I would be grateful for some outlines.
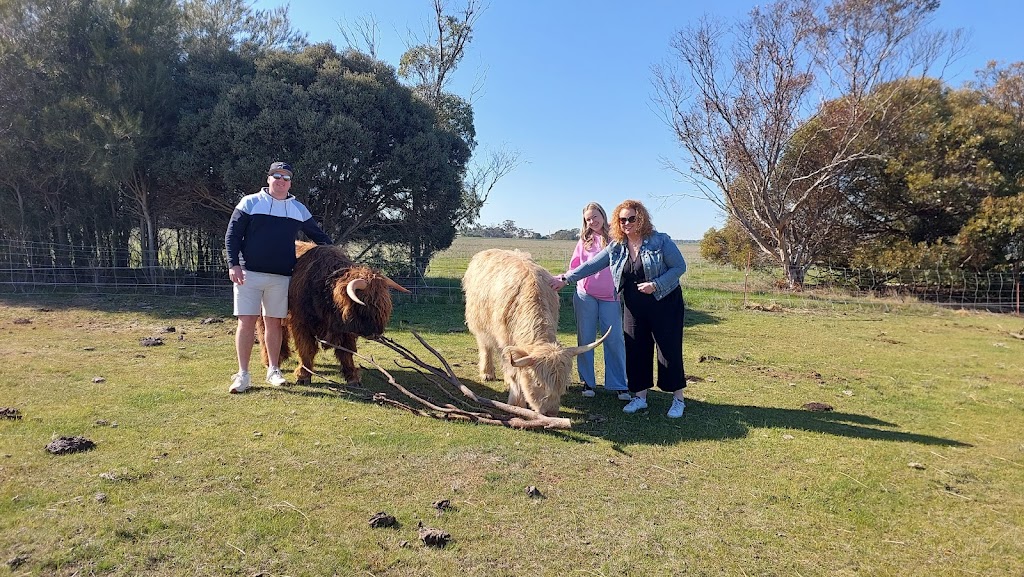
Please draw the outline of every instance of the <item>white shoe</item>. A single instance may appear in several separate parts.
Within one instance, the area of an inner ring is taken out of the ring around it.
[[[595,397],[596,393],[594,388],[584,385],[584,389],[582,392],[582,396],[587,398],[591,398]]]
[[[648,404],[644,398],[636,396],[623,408],[623,413],[631,414],[635,413],[640,410],[648,408]]]
[[[623,401],[629,401],[633,398],[629,391],[628,390],[626,391],[622,391],[618,392],[617,397],[618,400]]]
[[[250,377],[249,373],[240,373],[233,374],[232,379],[232,383],[229,389],[229,393],[235,394],[236,393],[242,393],[250,388]]]
[[[682,399],[673,398],[672,404],[667,414],[667,418],[678,418],[682,417],[684,412],[685,407],[685,403]]]
[[[277,386],[283,386],[287,384],[287,381],[280,371],[277,367],[268,369],[266,378],[266,382],[272,385]]]

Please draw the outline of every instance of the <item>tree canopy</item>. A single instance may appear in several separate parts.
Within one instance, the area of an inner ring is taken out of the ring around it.
[[[403,82],[395,67],[355,50],[340,51],[331,44],[310,45],[290,24],[286,9],[258,10],[239,0],[0,0],[0,109],[6,122],[0,128],[0,152],[16,177],[7,179],[0,189],[5,205],[16,208],[0,213],[0,234],[13,240],[78,245],[113,254],[139,248],[137,264],[153,267],[171,245],[189,246],[189,267],[222,266],[223,229],[238,198],[262,187],[266,168],[274,160],[288,160],[296,169],[296,193],[336,241],[351,243],[366,256],[409,266],[450,245],[459,222],[471,222],[480,209],[468,165],[476,142],[471,105],[438,81],[432,90]],[[450,76],[469,40],[475,19],[454,20],[438,8],[438,21],[465,37],[444,73]],[[160,236],[168,231],[178,232],[173,243]]]
[[[869,107],[866,100],[876,88],[894,80],[925,75],[941,56],[956,51],[960,45],[958,33],[928,32],[925,26],[938,3],[931,1],[895,0],[836,0],[824,6],[812,0],[780,0],[751,11],[748,17],[731,24],[707,19],[680,31],[671,41],[672,59],[655,69],[656,102],[683,150],[686,165],[679,170],[751,237],[755,244],[782,265],[792,286],[800,285],[806,271],[827,245],[819,238],[841,218],[835,207],[836,180],[848,165],[872,155],[872,119],[878,117],[879,102]]]

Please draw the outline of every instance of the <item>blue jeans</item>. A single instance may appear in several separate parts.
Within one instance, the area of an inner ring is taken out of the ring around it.
[[[611,327],[611,332],[603,344],[605,367],[605,388],[612,391],[627,391],[624,338],[622,328],[622,311],[619,301],[605,301],[574,291],[573,302],[577,326],[577,337],[579,346],[589,344],[601,336]],[[594,351],[588,351],[577,356],[577,367],[580,378],[585,385],[592,388],[596,386],[596,380],[594,364]]]

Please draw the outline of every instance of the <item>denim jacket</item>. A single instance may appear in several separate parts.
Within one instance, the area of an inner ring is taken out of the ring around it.
[[[686,269],[686,262],[678,248],[667,234],[655,232],[643,240],[639,253],[647,280],[655,284],[656,289],[653,294],[656,300],[660,300],[679,286],[679,279]],[[613,282],[617,293],[622,291],[621,281],[623,272],[629,257],[628,248],[625,243],[614,241],[591,259],[563,275],[566,282],[574,283],[607,267],[611,268]]]

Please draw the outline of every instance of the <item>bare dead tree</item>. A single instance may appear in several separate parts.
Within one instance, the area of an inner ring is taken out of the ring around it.
[[[374,59],[378,59],[378,51],[380,40],[380,30],[376,17],[372,14],[355,19],[350,25],[337,20],[339,32],[346,43],[347,48],[365,53]]]
[[[464,57],[467,46],[471,41],[475,25],[485,8],[479,0],[466,0],[466,6],[460,11],[453,14],[447,13],[444,0],[433,0],[434,18],[433,23],[435,29],[427,31],[422,41],[412,35],[412,41],[417,43],[408,47],[400,62],[399,73],[403,77],[412,79],[414,85],[435,108],[442,108],[446,90],[452,79],[452,75]]]
[[[474,223],[479,217],[480,211],[487,201],[490,193],[499,180],[511,172],[523,162],[518,152],[503,147],[489,153],[486,160],[482,162],[474,162],[468,169],[463,185],[463,202],[453,222],[457,228]]]
[[[1024,126],[1024,61],[1001,65],[994,61],[990,61],[984,70],[976,72],[977,82],[970,83],[970,87],[981,91],[987,101],[1012,116],[1017,123]]]
[[[460,402],[452,390],[456,390],[471,401],[461,403],[465,408],[458,407],[451,403],[441,405],[430,401],[411,391],[395,379],[393,375],[372,358],[338,345],[321,340],[321,344],[349,352],[376,368],[386,378],[389,383],[414,404],[393,399],[381,392],[372,396],[375,401],[404,409],[416,415],[449,420],[456,420],[526,429],[571,429],[571,419],[551,417],[526,409],[479,396],[461,382],[455,374],[447,360],[418,334],[411,332],[417,341],[441,362],[442,368],[427,363],[406,347],[387,337],[380,337],[374,340],[397,353],[404,359],[412,363],[412,367],[454,402]]]
[[[873,154],[871,145],[887,114],[897,113],[884,98],[871,97],[878,88],[901,79],[931,74],[938,63],[940,71],[963,51],[963,32],[932,32],[925,29],[939,3],[933,0],[837,0],[823,7],[815,0],[781,0],[752,10],[746,19],[730,24],[704,17],[697,25],[678,32],[671,42],[672,60],[653,68],[655,103],[683,149],[685,166],[666,161],[704,196],[734,219],[762,250],[783,265],[791,287],[798,287],[817,254],[821,234],[843,217],[837,207],[836,180],[846,166]]]

